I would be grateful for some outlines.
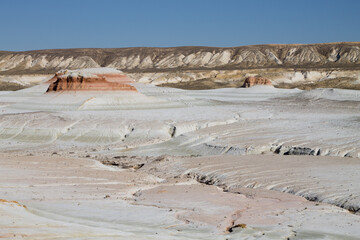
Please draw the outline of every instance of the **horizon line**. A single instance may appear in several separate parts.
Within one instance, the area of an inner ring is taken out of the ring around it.
[[[66,50],[87,49],[125,49],[146,48],[156,48],[160,49],[181,48],[191,47],[204,48],[220,48],[227,49],[244,47],[259,46],[282,46],[289,45],[293,46],[304,45],[316,45],[337,44],[360,44],[360,41],[344,41],[340,42],[333,42],[311,43],[277,43],[259,44],[243,45],[228,47],[207,46],[203,46],[199,45],[200,46],[189,45],[166,47],[157,47],[147,46],[125,47],[114,47],[110,48],[104,47],[105,48],[97,47],[88,47],[60,48],[48,48],[42,49],[22,50],[0,50],[0,52],[25,52],[38,51],[59,50]]]

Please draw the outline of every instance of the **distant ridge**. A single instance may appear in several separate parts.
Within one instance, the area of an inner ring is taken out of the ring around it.
[[[214,47],[192,46],[158,48],[154,47],[114,48],[91,48],[57,49],[38,50],[17,52],[7,51],[0,51],[0,74],[29,74],[36,73],[43,74],[53,73],[61,69],[75,69],[99,67],[110,67],[119,69],[124,71],[135,72],[163,71],[221,69],[228,70],[266,68],[284,68],[329,69],[333,68],[360,69],[360,42],[341,42],[337,43],[299,44],[269,44],[234,47]]]

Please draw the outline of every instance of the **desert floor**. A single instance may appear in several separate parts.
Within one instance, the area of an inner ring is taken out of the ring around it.
[[[258,86],[247,89],[182,90],[135,83],[138,92],[95,92],[45,93],[47,86],[43,84],[14,92],[0,92],[0,238],[9,239],[230,239],[360,239],[360,174],[360,92],[355,90],[321,89],[306,91],[295,89],[279,89],[267,86]]]

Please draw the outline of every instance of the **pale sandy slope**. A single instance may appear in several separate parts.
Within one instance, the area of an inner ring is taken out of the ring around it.
[[[310,91],[288,90],[265,87],[258,87],[250,89],[221,89],[205,91],[185,91],[166,88],[159,88],[147,85],[136,85],[141,93],[124,92],[102,93],[60,93],[44,94],[46,85],[0,95],[1,110],[0,121],[0,138],[6,148],[19,145],[27,147],[35,144],[55,146],[93,144],[103,148],[108,145],[114,145],[117,150],[126,149],[128,154],[159,155],[166,154],[185,155],[234,154],[257,153],[273,151],[284,153],[292,146],[309,148],[319,155],[359,157],[360,135],[360,99],[358,91],[346,90],[319,89]],[[127,149],[136,147],[131,153]],[[144,144],[149,147],[138,148]]]
[[[249,89],[221,89],[205,91],[187,91],[136,84],[139,93],[114,92],[105,94],[97,92],[61,94],[44,94],[48,85],[42,85],[15,92],[7,92],[0,95],[0,150],[6,154],[1,156],[1,198],[7,201],[16,200],[21,204],[1,202],[1,236],[10,239],[16,234],[29,235],[28,239],[69,238],[87,239],[92,238],[157,239],[237,239],[241,237],[251,239],[283,239],[296,237],[300,239],[357,239],[359,235],[359,216],[344,209],[358,210],[360,192],[358,186],[360,139],[360,92],[347,90],[318,89],[313,91],[285,90],[268,87],[257,87]],[[95,159],[130,169],[123,171],[100,167]],[[283,156],[281,154],[308,154],[326,156]],[[199,185],[196,181],[218,186]],[[302,196],[321,203],[309,202]],[[170,157],[159,158],[162,154]]]
[[[213,161],[204,161],[200,159],[166,159],[156,159],[139,170],[122,170],[104,166],[93,160],[57,157],[19,156],[0,155],[1,166],[0,211],[0,237],[7,239],[158,239],[322,239],[358,239],[360,228],[360,217],[331,205],[308,202],[303,198],[287,194],[266,190],[232,187],[230,193],[214,186],[202,185],[186,176],[195,169],[184,171],[184,167],[196,166],[200,170],[214,167]],[[227,164],[237,162],[249,164],[247,158],[239,157],[236,161],[226,158],[221,160]],[[264,156],[264,161],[274,161],[274,157]],[[175,172],[181,173],[182,177],[173,178]],[[292,157],[286,157],[290,161],[297,161]],[[159,167],[160,171],[154,172],[154,167]],[[8,202],[16,198],[17,202]],[[220,171],[225,169],[215,167]],[[359,164],[353,166],[358,168]]]

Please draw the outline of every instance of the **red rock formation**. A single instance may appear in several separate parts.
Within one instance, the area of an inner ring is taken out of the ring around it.
[[[255,85],[265,85],[272,86],[272,82],[268,79],[261,77],[247,77],[244,82],[244,83],[242,87],[249,88],[247,87],[251,87]]]
[[[54,77],[47,81],[51,83],[48,88],[46,92],[71,91],[137,91],[135,87],[128,84],[134,81],[125,75],[118,73],[112,73],[100,74],[94,73],[88,74],[84,74],[80,72],[75,72],[68,74],[67,71],[63,71],[56,73]]]
[[[127,76],[122,74],[114,73],[108,73],[106,74],[96,74],[98,77],[102,77],[106,79],[107,81],[112,82],[117,81],[121,81],[123,83],[130,83],[135,82]]]
[[[50,79],[45,82],[47,83],[52,83],[56,81],[58,77],[67,73],[67,70],[61,70],[57,72],[56,72],[54,76]]]
[[[84,90],[91,91],[104,91],[111,90],[113,91],[117,90],[126,91],[137,91],[136,88],[126,83],[112,82],[106,81],[105,77],[94,77],[74,76],[70,75],[68,76],[63,76],[57,77],[57,80],[55,82],[51,83],[47,91],[47,92],[68,91],[80,91]]]

